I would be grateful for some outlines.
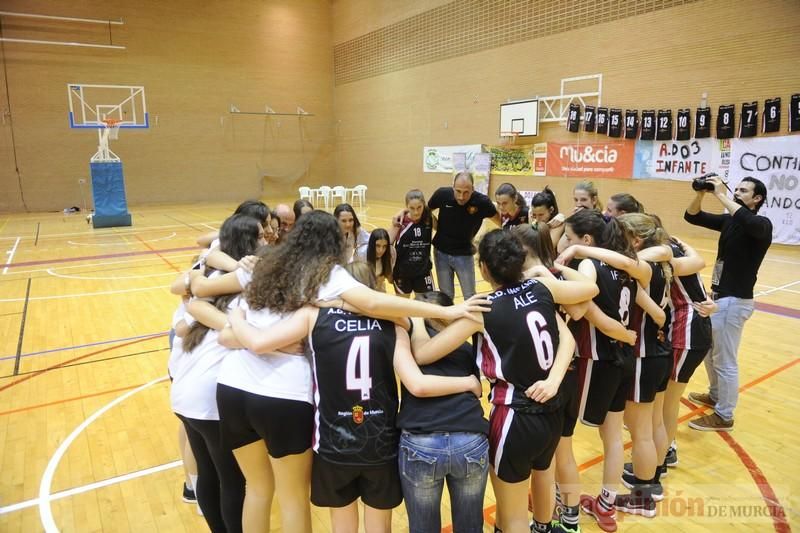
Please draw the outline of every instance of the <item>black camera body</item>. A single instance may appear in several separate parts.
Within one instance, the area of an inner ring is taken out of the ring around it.
[[[708,173],[703,175],[692,180],[692,189],[695,191],[702,191],[713,192],[715,189],[714,184],[708,181],[709,178],[718,176],[716,173]]]

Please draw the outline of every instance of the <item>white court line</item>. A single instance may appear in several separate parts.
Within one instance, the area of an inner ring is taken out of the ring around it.
[[[150,274],[129,276],[114,276],[106,277],[84,276],[59,274],[51,269],[47,269],[47,273],[55,277],[67,279],[90,280],[121,280],[171,276],[175,277],[176,273],[172,271],[154,274]]]
[[[163,260],[159,257],[141,257],[134,259],[128,259],[116,261],[112,261],[97,263],[86,263],[62,266],[57,268],[60,270],[80,268],[121,264],[147,262],[159,262]],[[23,274],[43,272],[48,272],[48,270],[54,270],[56,269],[43,268],[38,269],[26,270],[15,270],[14,274]],[[189,257],[194,257],[198,255],[198,253],[174,255],[168,254],[161,254],[171,259]],[[130,268],[145,268],[151,265],[142,265],[140,266],[133,266]]]
[[[90,229],[85,231],[40,235],[39,241],[60,237],[83,236],[102,236],[119,235],[134,234],[138,232],[146,232],[156,230],[178,228],[187,228],[186,224],[171,224],[169,225],[134,227],[126,230],[94,230]],[[0,237],[0,241],[15,239],[13,237]],[[215,224],[220,224],[224,221],[212,221],[208,223]]]
[[[124,394],[115,399],[96,411],[82,422],[61,444],[50,459],[40,482],[38,504],[41,521],[47,533],[57,533],[59,530],[54,520],[50,503],[52,497],[50,490],[55,472],[61,459],[74,440],[92,423],[106,412],[133,395],[159,382],[167,380],[169,376],[162,376]]]
[[[117,290],[95,292],[89,293],[83,293],[64,295],[32,297],[28,298],[29,301],[40,300],[49,300],[93,296],[114,294],[135,292],[169,288],[171,285],[165,285],[163,286],[157,286]],[[25,298],[14,298],[10,299],[0,299],[0,302],[16,302],[25,300]]]
[[[800,261],[788,260],[772,258],[765,255],[764,261],[768,261],[786,264],[791,264],[796,265],[800,264]],[[716,254],[717,250],[704,249],[700,248],[694,248],[695,250],[700,251]]]
[[[211,225],[204,223],[199,224],[206,227],[210,229],[213,231],[219,231],[219,228],[217,227],[209,226]]]
[[[126,242],[106,243],[84,243],[76,242],[69,240],[67,244],[79,246],[131,246],[131,244],[137,244],[135,243]],[[158,238],[144,241],[140,241],[143,243],[147,243],[168,240],[176,236],[176,232],[172,232],[171,234],[165,237]],[[119,234],[120,238],[121,237],[126,235]]]
[[[753,298],[758,297],[773,293],[774,292],[784,290],[789,287],[798,284],[800,284],[800,280],[799,280],[781,286],[772,288],[766,291],[763,291],[755,294]]]
[[[134,479],[177,467],[184,463],[180,460],[172,462],[118,476],[76,487],[56,493],[50,495],[50,501],[54,501],[126,481]],[[0,507],[0,515],[7,514],[27,508],[39,505],[40,499],[36,498],[3,507]]]
[[[9,256],[6,262],[7,265],[11,264],[19,243],[22,237],[17,237],[14,245],[11,250],[5,253]],[[5,275],[9,267],[7,266],[3,269],[2,274]]]

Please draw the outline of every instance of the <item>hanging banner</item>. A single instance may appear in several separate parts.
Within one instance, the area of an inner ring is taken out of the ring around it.
[[[462,153],[466,154],[466,168],[471,168],[474,155],[482,152],[482,145],[479,144],[475,145],[423,147],[423,172],[437,172],[452,173],[454,169],[453,162],[453,154],[458,153]]]
[[[475,155],[472,170],[474,181],[474,186],[475,190],[484,194],[488,195],[489,181],[490,171],[492,158],[490,153],[480,153]]]
[[[773,243],[800,245],[800,135],[744,139],[732,139],[729,174],[730,185],[732,189],[743,177],[750,176],[761,180],[767,186],[767,200],[758,213],[768,217],[773,225]]]
[[[489,146],[488,149],[491,154],[491,173],[495,174],[514,175],[523,175],[532,176],[534,173],[533,156],[534,145],[508,145],[504,146]]]
[[[581,177],[590,178],[619,178],[630,179],[632,175],[634,155],[634,142],[611,141],[603,143],[547,143],[547,158],[546,162],[547,176]]]
[[[635,179],[665,179],[689,181],[695,177],[711,172],[723,175],[720,143],[729,140],[703,139],[695,139],[688,141],[640,141],[636,142],[633,175]]]

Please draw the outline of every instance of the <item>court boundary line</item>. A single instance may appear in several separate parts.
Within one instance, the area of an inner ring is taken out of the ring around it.
[[[121,265],[153,260],[159,260],[159,257],[142,257],[136,259],[130,260],[112,261],[100,263],[93,263],[73,265],[68,265],[56,267],[60,270],[100,266],[115,265]],[[16,275],[33,273],[46,272],[51,269],[44,268],[42,269],[23,270],[14,272]],[[174,258],[194,257],[198,254],[181,254],[172,256]],[[133,266],[130,268],[145,268],[153,265],[143,265],[139,266]],[[7,280],[5,281],[14,281],[15,277]]]
[[[157,289],[166,289],[170,287],[170,285],[165,285],[161,286],[155,286],[126,289],[103,291],[87,293],[81,293],[62,295],[39,296],[29,298],[29,300],[36,301],[86,297],[102,295],[119,294],[123,293],[138,292]],[[16,298],[12,299],[0,299],[0,303],[23,301],[26,300],[23,298]]]
[[[1,265],[7,268],[14,268],[24,266],[31,266],[51,264],[75,262],[120,257],[130,257],[144,255],[148,255],[164,253],[177,252],[200,249],[196,244],[195,246],[181,247],[155,250],[154,249],[115,253],[111,254],[105,254],[64,258],[57,259],[41,260],[22,262],[14,264],[8,263]]]
[[[160,332],[123,338],[100,341],[79,345],[50,349],[36,352],[32,352],[21,354],[21,357],[26,357],[71,350],[75,350],[94,346],[119,342],[123,342],[131,340],[137,340],[151,338],[155,338],[167,335],[169,331]],[[1,356],[0,361],[12,359],[16,356],[15,355]]]
[[[127,386],[88,394],[75,397],[61,399],[49,402],[16,408],[0,412],[0,416],[5,416],[13,414],[51,406],[90,398],[118,392],[127,391],[142,385],[141,383],[137,385]]]
[[[5,253],[8,257],[6,261],[8,261],[3,265],[4,267],[2,273],[4,276],[7,272],[9,267],[13,266],[12,265],[13,258],[15,254],[19,244],[22,238],[18,236],[16,239],[15,243],[12,248]]]
[[[81,243],[68,240],[67,243],[68,244],[76,246],[130,246],[131,243],[127,242],[103,243]],[[171,239],[177,235],[177,233],[173,231],[170,235],[141,242],[157,242]],[[111,236],[123,237],[127,234],[108,234]]]
[[[138,226],[132,229],[120,230],[116,229],[102,230],[93,229],[90,234],[87,229],[87,231],[50,234],[41,237],[40,240],[53,239],[60,237],[79,236],[84,236],[91,235],[98,236],[123,235],[132,234],[138,232],[146,232],[166,229],[179,228],[183,226],[182,224],[169,224],[171,225],[147,226]],[[12,240],[16,237],[0,237],[0,241]],[[212,220],[210,223],[216,223],[221,224],[223,220],[216,221]]]
[[[101,281],[110,281],[119,280],[138,279],[160,277],[169,275],[170,276],[175,276],[175,272],[166,272],[154,274],[148,274],[129,276],[107,277],[89,276],[87,277],[59,274],[51,269],[46,269],[45,272],[51,276],[57,278],[78,280]]]

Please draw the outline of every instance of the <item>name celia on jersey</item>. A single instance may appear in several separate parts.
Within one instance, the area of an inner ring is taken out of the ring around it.
[[[341,319],[335,320],[334,325],[334,329],[338,332],[357,332],[378,330],[382,331],[382,327],[377,319],[365,318]],[[330,308],[327,314],[336,314],[349,315],[350,313],[340,309]]]

